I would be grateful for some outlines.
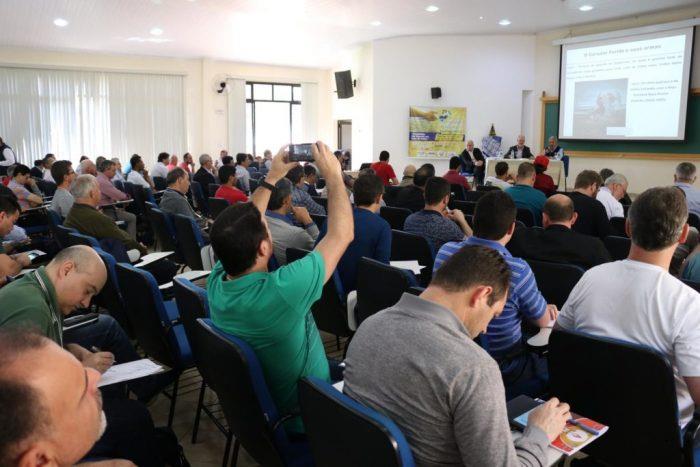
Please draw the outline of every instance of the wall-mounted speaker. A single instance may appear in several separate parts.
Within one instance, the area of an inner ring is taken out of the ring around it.
[[[431,90],[431,96],[434,100],[435,99],[441,98],[442,94],[441,89],[440,87],[432,87]]]

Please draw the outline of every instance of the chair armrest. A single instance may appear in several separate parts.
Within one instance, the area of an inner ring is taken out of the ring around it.
[[[694,412],[691,420],[685,428],[682,441],[683,443],[684,465],[688,467],[694,466],[694,440],[700,426],[700,408],[696,408]]]

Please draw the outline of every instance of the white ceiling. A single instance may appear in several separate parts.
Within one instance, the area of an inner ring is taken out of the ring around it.
[[[318,67],[332,67],[342,49],[367,41],[404,35],[461,33],[476,34],[531,33],[696,4],[698,0],[372,0],[0,0],[0,44],[47,49],[77,50],[175,57],[200,57],[272,64]],[[64,28],[55,27],[52,21],[62,17],[70,23]],[[498,21],[504,17],[513,22],[509,27],[498,26]],[[585,4],[595,6],[592,11],[582,12],[577,8]],[[162,35],[155,37],[148,32],[153,28],[162,28]],[[424,8],[431,4],[438,6],[440,11],[429,13]],[[382,21],[380,26],[369,25],[374,21]]]

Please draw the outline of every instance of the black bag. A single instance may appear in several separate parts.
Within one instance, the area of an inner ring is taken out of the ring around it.
[[[176,436],[172,429],[168,427],[157,427],[155,430],[155,436],[159,453],[164,462],[165,465],[171,467],[190,467],[190,464],[185,456],[183,447],[180,445]]]

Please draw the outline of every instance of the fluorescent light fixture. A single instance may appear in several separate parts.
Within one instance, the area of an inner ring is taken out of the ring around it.
[[[432,13],[433,12],[437,12],[439,9],[439,7],[435,5],[430,5],[425,8],[425,11]]]
[[[375,20],[369,23],[371,24],[369,25],[374,26],[380,26],[382,24],[381,21]]]
[[[579,7],[579,10],[583,12],[587,12],[593,10],[594,7],[590,5],[583,5]]]
[[[161,28],[155,27],[149,31],[151,35],[155,36],[159,36],[163,34],[163,30]]]
[[[58,27],[66,27],[69,23],[66,19],[60,18],[56,18],[55,20],[54,18],[53,24]]]
[[[502,26],[507,26],[511,24],[511,21],[507,19],[502,19],[497,23]]]
[[[133,36],[135,37],[130,37],[126,39],[126,41],[133,42],[144,43],[148,42],[149,43],[154,43],[158,44],[163,43],[174,42],[172,41],[174,40],[170,39],[155,37],[150,37],[142,38],[144,37]]]

